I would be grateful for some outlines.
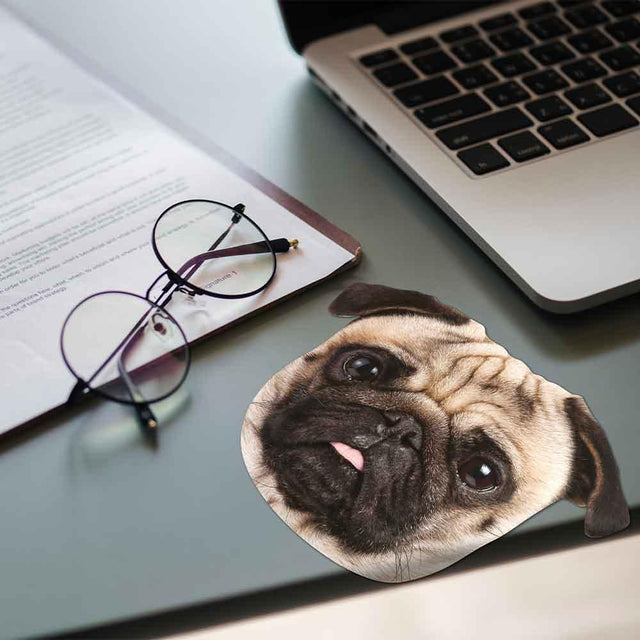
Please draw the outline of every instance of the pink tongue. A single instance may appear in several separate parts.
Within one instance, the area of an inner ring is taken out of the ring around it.
[[[357,470],[362,472],[364,468],[364,457],[360,451],[342,442],[330,442],[330,443],[338,453],[353,465]]]

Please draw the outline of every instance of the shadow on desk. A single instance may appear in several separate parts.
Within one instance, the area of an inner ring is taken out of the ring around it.
[[[286,611],[294,608],[385,589],[393,589],[399,586],[373,582],[361,577],[346,572],[336,576],[314,581],[293,584],[270,590],[251,593],[244,596],[203,604],[91,629],[55,636],[48,636],[48,640],[110,639],[123,637],[130,638],[155,638],[192,631],[241,620],[255,616]],[[526,558],[538,556],[581,546],[596,545],[603,541],[589,540],[584,535],[582,521],[548,529],[520,534],[509,534],[475,552],[444,571],[423,579],[432,581],[440,578]],[[615,538],[640,533],[640,508],[631,509],[631,526]]]

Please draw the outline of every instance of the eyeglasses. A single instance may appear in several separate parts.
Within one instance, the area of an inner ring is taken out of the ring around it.
[[[60,345],[65,364],[77,380],[68,400],[71,404],[90,392],[116,402],[133,406],[145,435],[154,445],[157,441],[158,422],[149,405],[168,397],[182,385],[188,373],[191,358],[188,340],[181,326],[167,308],[177,292],[184,300],[191,300],[200,295],[226,299],[248,298],[266,289],[276,276],[276,255],[297,246],[297,240],[278,239],[270,240],[259,226],[245,214],[244,204],[232,206],[211,200],[186,200],[170,206],[158,218],[153,226],[152,245],[156,257],[165,269],[150,285],[144,296],[125,291],[104,291],[90,295],[77,304],[65,319],[61,332]]]

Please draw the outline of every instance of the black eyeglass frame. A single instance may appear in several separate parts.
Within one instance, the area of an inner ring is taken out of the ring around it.
[[[189,372],[191,361],[191,350],[184,331],[178,322],[165,308],[177,290],[192,296],[201,295],[223,299],[239,299],[251,297],[266,289],[274,279],[277,268],[276,253],[284,253],[292,247],[297,249],[298,241],[281,238],[270,240],[258,224],[244,213],[245,207],[241,202],[233,206],[217,201],[205,199],[189,199],[175,203],[163,211],[156,220],[152,232],[152,247],[156,257],[165,269],[150,285],[144,296],[130,292],[115,290],[109,290],[93,293],[76,304],[66,317],[61,330],[60,339],[60,346],[63,359],[67,367],[77,381],[68,398],[67,403],[72,404],[78,399],[86,394],[93,393],[105,399],[134,407],[144,432],[151,438],[152,444],[157,442],[156,428],[158,423],[149,405],[169,397],[181,387]],[[273,268],[266,282],[255,290],[240,294],[224,294],[208,291],[191,283],[170,267],[162,257],[156,242],[156,231],[158,224],[163,217],[176,207],[193,202],[209,203],[223,207],[233,212],[230,225],[211,246],[207,252],[191,258],[196,268],[189,272],[188,278],[205,260],[216,257],[215,253],[231,255],[230,251],[239,249],[243,251],[235,255],[269,253],[273,256]],[[184,349],[187,355],[184,372],[179,382],[167,393],[150,401],[138,401],[132,396],[130,400],[115,398],[90,385],[93,378],[98,375],[124,344],[140,328],[140,324],[148,318],[153,308],[160,310],[177,326],[184,340]],[[76,373],[68,359],[64,349],[64,332],[73,313],[84,303],[94,297],[109,293],[124,294],[146,301],[152,309],[144,313],[141,319],[125,337],[115,350],[99,367],[90,379],[85,380]],[[249,222],[263,237],[262,241],[228,249],[216,250],[217,246],[222,242],[233,226],[244,219]],[[155,300],[151,300],[151,291],[165,274],[169,280]]]

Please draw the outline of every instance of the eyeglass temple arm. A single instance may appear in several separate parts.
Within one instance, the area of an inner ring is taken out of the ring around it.
[[[268,245],[266,241],[247,244],[220,250],[208,251],[193,257],[183,264],[176,273],[180,277],[185,279],[191,276],[194,270],[185,275],[186,271],[194,267],[198,267],[204,262],[211,259],[237,256],[244,255],[250,255],[270,252],[269,243],[275,253],[284,253],[288,252],[290,248],[297,248],[299,242],[295,239],[289,240],[285,238],[277,238],[279,239],[270,240]]]
[[[232,208],[237,212],[232,217],[231,222],[227,228],[222,232],[209,248],[208,251],[213,251],[227,236],[231,230],[234,224],[236,224],[241,220],[241,216],[239,214],[243,213],[245,209],[245,204],[239,203]],[[162,293],[156,301],[156,303],[176,285],[171,278],[162,290]],[[201,263],[193,267],[186,276],[186,278],[190,277],[199,267]],[[147,291],[147,297],[149,297],[150,292],[155,284],[156,280],[149,288]],[[165,297],[164,304],[165,304],[171,299],[172,294]],[[180,274],[184,268],[184,264],[178,272]]]
[[[92,375],[86,380],[79,379],[69,395],[67,402],[72,403],[81,395],[81,391],[89,387],[88,385],[102,372],[104,368],[112,359],[135,334],[143,329],[143,325],[146,320],[154,310],[150,309],[144,313],[141,317],[115,348]]]
[[[126,370],[124,364],[123,360],[128,350],[136,339],[141,335],[142,331],[140,330],[134,334],[121,351],[117,360],[117,366],[121,377],[134,404],[133,405],[141,425],[143,432],[153,445],[157,445],[157,432],[158,422],[152,410],[143,395]]]
[[[157,432],[158,422],[148,403],[124,367],[123,359],[127,351],[134,342],[142,333],[142,327],[138,327],[131,332],[127,336],[105,362],[99,371],[97,371],[92,378],[99,373],[107,362],[120,350],[117,362],[118,370],[129,395],[134,402],[133,405],[144,432],[154,445],[157,444]],[[81,398],[90,387],[85,380],[78,379],[70,393],[67,400],[67,404],[71,405]]]

